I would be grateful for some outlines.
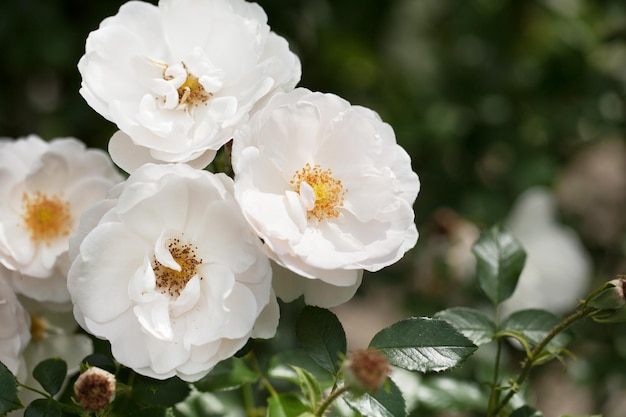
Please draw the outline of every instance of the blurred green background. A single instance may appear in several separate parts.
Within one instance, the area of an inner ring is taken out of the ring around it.
[[[442,257],[458,229],[454,219],[464,219],[482,228],[504,219],[517,196],[530,186],[543,185],[552,188],[559,198],[561,219],[578,231],[594,262],[594,280],[598,283],[626,270],[626,149],[624,144],[626,83],[626,2],[619,0],[261,0],[273,30],[287,38],[293,51],[300,56],[303,68],[301,87],[338,94],[353,103],[372,108],[394,127],[399,142],[410,153],[423,187],[415,207],[420,239],[416,248],[394,267],[367,277],[358,297],[366,297],[371,286],[401,289],[397,302],[409,314],[431,315],[438,309],[453,305],[472,305],[481,300],[475,286],[455,281]],[[0,15],[0,136],[16,138],[34,133],[46,139],[71,135],[103,150],[115,127],[92,110],[78,93],[81,79],[75,66],[84,51],[84,40],[103,18],[115,14],[122,0],[7,0]],[[590,396],[592,412],[606,412],[606,405],[626,392],[626,327],[616,326],[580,326],[580,343],[572,349],[581,357],[571,379]],[[420,409],[421,416],[438,411],[427,407]]]

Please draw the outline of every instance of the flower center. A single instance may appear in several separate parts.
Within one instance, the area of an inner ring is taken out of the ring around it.
[[[316,217],[318,221],[331,218],[335,218],[339,216],[339,212],[336,208],[343,206],[344,196],[347,190],[343,188],[342,182],[334,178],[331,169],[323,170],[319,165],[311,166],[308,162],[303,169],[295,173],[290,182],[299,194],[303,182],[307,184],[313,189],[315,197],[314,206],[308,210],[308,218]]]
[[[197,266],[201,264],[202,260],[197,257],[196,252],[197,248],[189,244],[185,244],[181,243],[180,239],[176,238],[170,241],[168,245],[168,249],[172,257],[180,267],[180,270],[172,269],[162,264],[155,258],[153,264],[153,268],[156,278],[156,287],[160,290],[162,294],[168,294],[174,298],[178,297],[187,284],[197,273]]]
[[[30,235],[31,240],[35,243],[44,242],[49,245],[55,239],[62,237],[67,237],[71,233],[73,225],[73,221],[71,216],[69,203],[56,195],[49,196],[40,192],[29,195],[25,192],[22,197],[22,213],[21,217],[25,227]]]
[[[210,92],[207,92],[199,81],[199,78],[189,72],[184,62],[181,62],[182,66],[186,73],[186,78],[182,85],[177,89],[179,101],[178,101],[179,105],[189,104],[190,105],[197,105],[205,102],[214,95]],[[163,70],[163,78],[167,81],[174,79],[174,76],[166,74],[167,66]]]
[[[47,320],[43,317],[38,315],[31,315],[31,326],[30,330],[31,336],[31,342],[38,342],[44,339],[49,327]]]

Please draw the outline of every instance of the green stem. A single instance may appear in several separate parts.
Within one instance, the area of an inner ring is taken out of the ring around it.
[[[553,328],[530,353],[530,356],[525,360],[523,368],[520,374],[514,383],[513,387],[519,387],[524,383],[536,361],[540,356],[542,352],[547,346],[553,338],[575,322],[591,315],[597,310],[596,308],[583,306],[574,313],[567,317]],[[510,389],[505,397],[501,400],[493,411],[488,415],[496,416],[506,405],[517,391],[514,389]],[[491,409],[491,404],[489,408]]]
[[[17,382],[17,385],[22,388],[26,389],[39,394],[47,398],[52,398],[48,393],[44,392],[32,387],[26,385],[19,382]]]
[[[501,339],[497,339],[497,348],[495,361],[494,368],[494,373],[489,400],[489,404],[488,409],[493,410],[497,405],[499,401],[499,396],[500,392],[499,387],[499,371],[501,356],[502,347],[502,343]]]
[[[254,406],[253,394],[251,384],[244,384],[242,388],[242,393],[245,411],[248,417],[254,417],[257,415],[256,410]]]
[[[331,392],[318,407],[314,414],[317,417],[322,417],[330,405],[340,396],[344,393],[350,390],[350,385],[345,385]]]

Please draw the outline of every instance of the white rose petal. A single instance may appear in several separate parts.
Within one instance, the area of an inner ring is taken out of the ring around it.
[[[66,275],[70,265],[67,254],[69,237],[76,229],[80,216],[88,207],[105,198],[109,189],[123,179],[105,153],[96,149],[86,149],[84,144],[73,138],[59,138],[47,143],[35,135],[13,141],[4,141],[0,147],[0,216],[0,263],[14,272],[11,276],[12,285],[17,292],[37,300],[64,303],[70,302],[66,286]]]
[[[23,379],[27,373],[22,355],[23,352],[30,340],[30,317],[22,306],[14,293],[7,283],[3,275],[7,271],[0,267],[0,300],[0,338],[0,361],[17,377]]]
[[[591,278],[592,265],[590,256],[573,230],[558,223],[556,217],[556,203],[554,195],[547,189],[536,187],[526,191],[517,200],[505,225],[519,241],[527,253],[526,262],[513,295],[501,305],[504,315],[518,310],[535,308],[547,310],[559,315],[564,314],[574,309],[578,304],[578,299],[586,294]]]
[[[124,4],[116,15],[106,19],[87,38],[85,52],[78,65],[82,78],[81,93],[91,107],[118,126],[124,134],[114,134],[109,147],[112,158],[124,170],[131,172],[144,163],[187,162],[201,169],[211,162],[217,150],[231,138],[235,129],[244,124],[259,102],[278,91],[291,90],[300,79],[301,69],[299,59],[289,49],[287,41],[270,31],[265,13],[259,5],[240,0],[161,0],[157,6],[145,2],[131,1]]]
[[[256,113],[247,125],[238,131],[233,141],[233,168],[235,172],[235,195],[250,225],[264,241],[267,253],[278,264],[300,275],[301,279],[276,279],[274,285],[277,295],[288,301],[303,293],[308,302],[324,307],[332,307],[350,299],[359,285],[363,270],[376,271],[397,261],[416,243],[418,235],[414,222],[413,204],[419,190],[419,179],[412,170],[408,154],[397,144],[393,130],[372,111],[349,103],[333,94],[314,93],[300,87],[292,92],[278,94],[272,97],[265,108]],[[326,295],[334,288],[340,288],[331,296]],[[321,280],[320,284],[305,281]]]
[[[188,381],[197,380],[214,367],[216,363],[235,354],[250,337],[273,337],[278,321],[278,308],[271,286],[271,267],[258,239],[249,228],[234,199],[231,179],[224,175],[195,169],[183,164],[147,164],[137,169],[123,185],[115,188],[108,199],[95,206],[83,216],[78,231],[70,243],[73,260],[68,279],[76,319],[87,332],[110,341],[114,357],[123,364],[146,376],[163,379],[176,375]]]

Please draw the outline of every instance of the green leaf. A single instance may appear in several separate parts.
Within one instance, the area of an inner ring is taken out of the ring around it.
[[[482,235],[471,249],[477,258],[477,271],[479,286],[493,303],[498,305],[513,294],[526,259],[526,253],[514,237],[501,226],[496,225]]]
[[[103,354],[99,353],[95,353],[87,356],[83,359],[81,363],[89,367],[97,367],[101,369],[105,370],[113,374],[117,373],[116,372],[116,367],[115,363],[112,358]]]
[[[528,406],[523,406],[513,411],[510,415],[510,417],[543,417],[543,414],[539,411]]]
[[[392,380],[388,379],[385,385],[374,395],[366,394],[356,397],[347,394],[343,397],[347,404],[354,410],[366,417],[403,417],[407,415],[405,402],[402,394],[398,387]]]
[[[259,373],[250,368],[242,358],[232,357],[217,364],[205,377],[194,383],[195,387],[199,390],[205,392],[210,392],[240,388],[244,384],[256,382],[260,377]]]
[[[560,323],[561,319],[548,311],[535,309],[530,309],[518,311],[513,313],[502,322],[500,331],[517,333],[526,339],[532,345],[537,345],[540,341],[546,337],[553,327]],[[571,339],[571,335],[568,331],[559,333],[546,347],[553,350],[555,349],[559,350],[565,347]]]
[[[433,411],[440,411],[445,412],[474,410],[475,411],[484,412],[488,401],[486,394],[477,383],[462,381],[446,377],[437,377],[422,381],[417,389],[417,398],[421,406]]]
[[[59,358],[51,358],[41,362],[33,369],[33,376],[40,384],[45,391],[52,395],[57,394],[61,389],[67,375],[67,366],[66,362]]]
[[[334,314],[328,310],[317,307],[307,306],[302,311],[297,321],[296,328],[296,336],[303,349],[310,355],[312,359],[324,369],[333,374],[338,373],[342,359],[342,355],[345,356],[347,343],[344,330],[340,322]]]
[[[18,390],[17,381],[15,377],[1,361],[0,364],[0,415],[3,415],[11,411],[23,408],[22,404],[18,397]]]
[[[305,369],[293,366],[294,369],[297,374],[300,387],[311,408],[314,408],[321,399],[322,395],[322,391],[319,383],[313,375]]]
[[[422,372],[435,371],[442,371],[453,367],[459,364],[473,353],[478,348],[472,342],[458,331],[450,324],[443,320],[423,317],[419,318],[415,317],[397,322],[376,334],[370,343],[370,347],[377,348],[388,357],[390,364],[405,369]]]
[[[196,391],[191,393],[188,398],[173,407],[172,412],[175,417],[219,417],[227,414],[223,404],[218,401],[213,395]]]
[[[273,396],[268,399],[268,405],[266,417],[292,417],[299,416],[306,413],[311,413],[313,410],[305,404],[302,401],[298,396],[292,393],[288,393],[284,394],[281,394],[277,396]]]
[[[277,379],[287,380],[297,385],[299,384],[298,376],[293,366],[305,369],[311,373],[324,389],[331,387],[335,381],[333,375],[320,366],[307,354],[300,350],[288,350],[277,353],[270,359],[267,372],[269,377]]]
[[[36,399],[29,404],[24,413],[24,417],[62,417],[63,413],[61,408],[59,404],[56,400],[52,399]]]
[[[478,310],[464,307],[456,307],[441,311],[435,314],[434,318],[442,319],[448,322],[465,336],[478,346],[488,343],[494,339],[497,328],[493,320],[485,314]]]
[[[176,377],[174,377],[164,380],[158,380],[150,378],[144,376],[136,375],[135,379],[132,386],[132,397],[136,402],[151,406],[168,407],[172,406],[179,402],[184,400],[188,395],[190,391],[190,385]]]

